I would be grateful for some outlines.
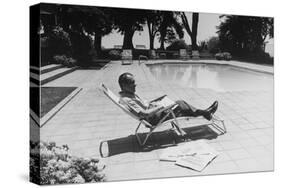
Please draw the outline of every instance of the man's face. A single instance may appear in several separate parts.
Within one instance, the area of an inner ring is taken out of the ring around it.
[[[128,80],[128,82],[123,85],[123,91],[131,93],[135,93],[136,89],[136,85],[135,82],[134,77],[130,77]]]

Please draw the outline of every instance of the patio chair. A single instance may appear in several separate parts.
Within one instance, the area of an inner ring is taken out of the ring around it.
[[[193,50],[192,53],[192,59],[200,59],[200,56],[199,51],[195,50]]]
[[[168,112],[156,125],[152,125],[151,123],[140,117],[134,114],[132,110],[126,105],[123,105],[120,101],[120,97],[117,96],[109,89],[103,84],[102,83],[101,88],[105,95],[124,111],[127,114],[133,118],[139,121],[139,123],[135,131],[135,135],[140,146],[144,146],[151,135],[155,129],[163,125],[170,123],[172,127],[172,131],[173,129],[177,135],[180,136],[184,137],[187,133],[181,128],[179,123],[178,120],[183,119],[189,119],[193,117],[176,117],[173,111],[178,105],[176,103],[171,105],[164,108],[159,111],[158,112],[167,110]],[[209,125],[212,125],[222,134],[226,133],[226,130],[223,121],[216,117],[213,117],[211,121],[213,122]],[[143,125],[151,130],[146,134],[145,139],[141,139],[139,131],[140,126]],[[160,100],[166,96],[167,95],[165,95],[151,101],[149,102],[152,102]],[[223,127],[221,127],[214,121],[221,121],[223,125]],[[171,114],[173,118],[168,120],[164,120]]]
[[[155,50],[149,50],[149,58],[152,59],[157,59],[160,57],[158,56],[157,55],[157,54]]]
[[[188,53],[187,49],[180,49],[179,52],[180,59],[185,60],[189,59],[190,57]]]
[[[121,57],[122,61],[122,65],[129,65],[133,63],[133,61],[132,50],[130,49],[124,49],[122,52]]]

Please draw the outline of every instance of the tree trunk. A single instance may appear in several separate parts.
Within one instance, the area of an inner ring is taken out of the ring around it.
[[[161,31],[160,32],[160,41],[161,45],[160,43],[160,49],[163,50],[164,50],[164,44],[166,33],[166,29],[165,29]]]
[[[149,33],[150,48],[151,50],[154,49],[154,36],[152,32],[154,31],[152,31],[153,25],[153,24],[148,21],[147,20],[148,24],[147,22]]]
[[[192,29],[190,29],[188,22],[188,21],[185,14],[183,12],[181,16],[183,23],[183,24],[186,30],[190,37],[192,46],[192,50],[198,50],[197,41],[197,34],[199,18],[199,13],[193,13],[192,16]]]
[[[150,36],[150,48],[151,50],[154,49],[154,37],[152,36]]]
[[[192,50],[198,50],[197,39],[197,35],[192,34],[191,36]]]
[[[160,49],[163,50],[164,50],[164,40],[161,40],[161,42]]]
[[[127,28],[125,31],[124,35],[123,44],[123,49],[133,49],[133,45],[132,40],[134,34],[134,30],[130,29],[132,28]]]
[[[101,46],[102,36],[98,33],[95,34],[94,42],[94,46],[98,56],[99,57],[101,53]]]
[[[193,13],[192,16],[192,32],[191,36],[192,48],[194,50],[198,50],[197,39],[198,22],[199,20],[199,13]]]

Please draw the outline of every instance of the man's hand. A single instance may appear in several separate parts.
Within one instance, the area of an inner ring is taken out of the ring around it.
[[[156,102],[152,102],[151,104],[150,102],[148,109],[154,108],[159,106],[160,105]]]

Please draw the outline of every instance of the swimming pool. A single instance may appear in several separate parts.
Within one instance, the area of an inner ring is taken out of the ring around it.
[[[166,84],[172,84],[179,85],[183,87],[196,88],[207,88],[212,89],[216,91],[222,92],[227,91],[254,91],[258,90],[273,91],[273,74],[264,73],[236,67],[228,65],[201,64],[168,64],[153,64],[147,66],[149,70],[152,74],[157,80]]]

